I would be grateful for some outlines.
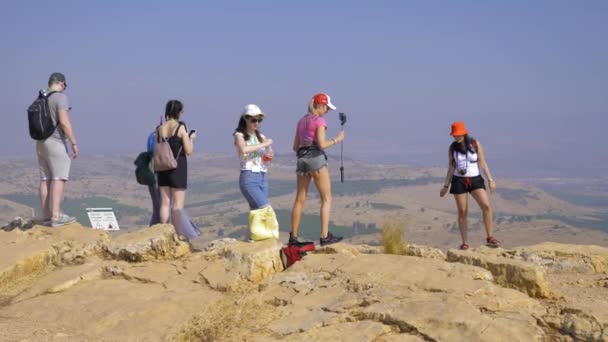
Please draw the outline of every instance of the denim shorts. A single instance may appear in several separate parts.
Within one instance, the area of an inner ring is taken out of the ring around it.
[[[248,170],[242,170],[240,174],[239,181],[240,190],[249,204],[250,210],[259,209],[268,205],[269,203],[268,197],[269,195],[269,191],[267,175],[265,172],[252,172]]]

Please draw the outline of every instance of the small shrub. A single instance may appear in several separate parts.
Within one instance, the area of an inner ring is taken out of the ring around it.
[[[275,307],[267,303],[261,302],[257,295],[252,297],[246,293],[240,294],[229,295],[205,308],[201,314],[194,317],[185,325],[173,340],[177,342],[185,342],[196,341],[204,342],[245,340],[244,336],[240,336],[245,332],[249,333],[264,331],[266,326],[279,317],[279,315]]]
[[[385,253],[388,254],[403,255],[407,254],[407,242],[403,238],[404,231],[403,226],[400,222],[396,221],[386,221],[382,226],[382,236],[381,238]]]

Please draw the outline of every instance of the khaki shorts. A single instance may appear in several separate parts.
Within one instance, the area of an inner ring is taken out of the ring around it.
[[[67,146],[65,142],[51,137],[43,141],[37,141],[36,146],[36,150],[38,158],[40,173],[40,177],[41,181],[54,180],[68,180],[71,164],[71,159],[69,155]]]

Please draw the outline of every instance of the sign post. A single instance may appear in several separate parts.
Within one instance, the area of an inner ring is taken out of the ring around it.
[[[116,231],[120,230],[119,226],[112,208],[86,208],[87,214],[89,218],[91,225],[92,229],[99,229],[111,231]]]

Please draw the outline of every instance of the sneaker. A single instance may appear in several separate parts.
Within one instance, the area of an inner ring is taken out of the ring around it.
[[[491,236],[488,236],[486,240],[486,246],[493,248],[496,248],[501,246],[501,244],[495,237]]]
[[[52,227],[58,227],[69,224],[77,221],[75,217],[72,217],[62,213],[61,215],[60,213],[59,219],[55,221],[52,221],[51,224]]]
[[[334,236],[333,234],[329,233],[328,234],[326,238],[320,238],[320,245],[323,246],[335,243],[342,241],[343,237]]]
[[[293,245],[300,246],[305,245],[310,243],[311,242],[300,241],[298,237],[297,236],[293,236],[291,232],[290,231],[290,236],[289,238],[288,245]]]

